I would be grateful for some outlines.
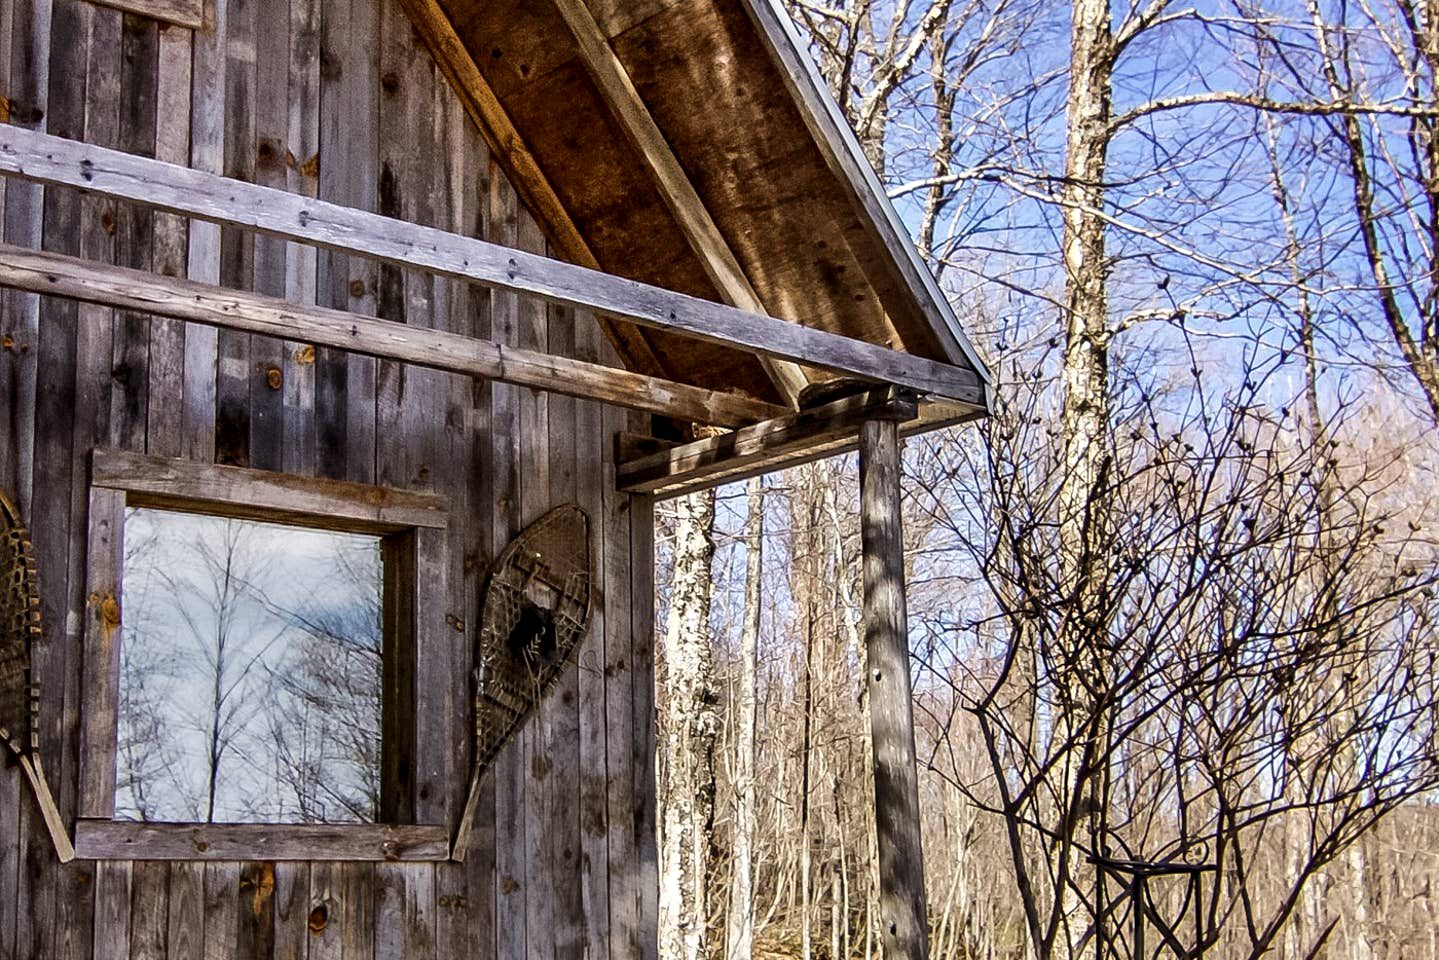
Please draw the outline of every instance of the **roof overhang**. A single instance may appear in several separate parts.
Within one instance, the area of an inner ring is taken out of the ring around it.
[[[977,413],[987,411],[989,373],[922,259],[782,7],[768,0],[403,0],[410,17],[485,134],[500,164],[548,235],[555,255],[602,271],[972,370],[984,388]],[[794,387],[826,375],[719,344],[701,343],[610,319],[606,328],[628,367],[701,387],[743,391],[765,401],[794,407]]]

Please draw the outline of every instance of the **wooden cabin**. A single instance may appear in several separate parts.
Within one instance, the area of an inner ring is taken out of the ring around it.
[[[652,958],[657,954],[653,651],[654,499],[862,446],[867,637],[871,652],[887,942],[897,955],[922,956],[923,929],[898,519],[898,436],[984,415],[988,376],[775,0],[0,0],[0,485],[31,532],[42,630],[11,687],[36,693],[31,734],[0,766],[0,958],[365,957]],[[496,559],[525,526],[560,504],[577,504],[589,518],[590,609],[580,646],[482,774],[467,827],[485,587]],[[153,545],[173,521],[175,550],[204,547],[210,520],[227,530],[256,524],[254,571],[292,599],[259,603],[253,579],[235,588],[281,625],[238,680],[211,647],[185,653],[184,631],[227,633],[183,604],[201,561]],[[330,593],[304,579],[343,535],[363,558],[370,647],[306,619]],[[356,755],[329,748],[329,714],[346,683],[365,711]],[[233,735],[198,786],[190,777],[207,703]],[[38,759],[75,859],[64,863],[27,775]],[[185,685],[208,668],[215,698]],[[310,651],[297,681],[284,680],[298,649]]]

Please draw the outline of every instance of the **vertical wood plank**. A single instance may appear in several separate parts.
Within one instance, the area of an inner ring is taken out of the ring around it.
[[[580,880],[584,943],[590,960],[607,960],[609,944],[609,870],[607,792],[605,645],[611,602],[607,594],[602,594],[602,602],[595,604],[589,633],[581,645],[578,660],[579,815],[581,832]],[[608,566],[609,530],[606,520],[604,492],[605,472],[595,466],[603,464],[605,445],[603,406],[589,401],[576,402],[575,429],[577,440],[577,501],[592,519],[596,569],[601,573],[601,585]],[[578,359],[599,362],[601,332],[593,317],[587,314],[576,316],[575,354]],[[615,616],[623,615],[619,608],[614,609]]]
[[[132,960],[164,960],[167,951],[169,883],[169,864],[161,861],[136,862],[133,869],[129,951]]]
[[[291,0],[290,15],[288,151],[286,155],[287,187],[292,192],[313,198],[319,195],[320,81],[321,6],[319,0]],[[317,447],[315,414],[316,352],[312,345],[288,341],[284,346],[283,397],[284,470],[312,474],[316,468]],[[286,300],[298,304],[317,304],[317,250],[312,247],[289,242],[286,246]]]
[[[0,96],[6,96],[10,88],[11,45],[14,31],[15,10],[14,4],[0,4],[0,89]],[[3,236],[3,217],[5,190],[5,183],[0,182],[0,236]],[[9,111],[9,101],[7,95],[6,106],[7,120]]]
[[[120,624],[122,606],[121,585],[121,565],[123,554],[124,492],[96,488],[90,496],[87,582],[89,586],[83,636],[87,705],[82,720],[80,747],[81,757],[78,807],[80,816],[106,818],[113,815],[115,796],[115,756],[117,725]]]
[[[254,141],[251,145],[255,183],[284,190],[289,182],[288,164],[290,35],[291,17],[288,3],[270,1],[257,18],[255,37]],[[283,342],[274,338],[252,335],[249,339],[249,372],[248,463],[257,468],[276,470],[282,467],[286,438],[284,432],[285,351]],[[280,299],[287,294],[286,270],[289,244],[283,240],[256,234],[253,238],[253,290]]]
[[[321,0],[290,0],[289,21],[287,150],[285,156],[288,190],[306,196],[318,196],[321,92]],[[281,467],[286,471],[310,476],[318,473],[317,425],[315,416],[316,352],[311,345],[287,341],[283,346],[283,446]],[[310,864],[284,862],[275,864],[275,958],[302,958],[308,954],[311,871]],[[317,303],[317,250],[290,242],[285,249],[285,299],[296,304]]]
[[[436,488],[454,492],[455,508],[451,515],[446,557],[448,627],[444,640],[450,664],[449,675],[443,679],[450,720],[446,734],[448,773],[445,783],[447,819],[452,826],[464,803],[463,788],[469,774],[469,744],[473,737],[468,679],[471,675],[469,596],[479,591],[470,574],[477,549],[473,479],[475,453],[480,449],[473,414],[473,387],[470,377],[443,377],[443,394],[436,399],[443,405],[444,439],[433,474]],[[443,83],[437,85],[436,124],[441,162],[434,165],[438,225],[461,234],[470,233],[475,206],[471,173],[474,157],[468,154],[467,119],[454,93]],[[478,957],[482,951],[471,935],[471,896],[464,863],[435,864],[436,956],[444,960]],[[473,335],[472,301],[467,286],[447,280],[436,282],[434,326],[466,335]]]
[[[281,862],[272,865],[274,877],[273,914],[274,939],[271,955],[277,960],[299,960],[308,954],[308,930],[310,867],[309,863]]]
[[[343,960],[368,960],[373,957],[377,959],[385,954],[378,952],[375,936],[376,920],[376,879],[374,866],[368,864],[345,863],[340,866],[344,922],[341,941]]]
[[[39,297],[5,290],[0,297],[0,381],[0,480],[25,516],[30,516],[34,458],[36,381],[39,350]],[[10,122],[44,131],[48,104],[51,7],[49,0],[18,0],[8,6],[8,88]],[[0,858],[0,924],[0,946],[16,954],[30,950],[34,931],[37,865],[31,865],[29,822],[35,820],[15,770],[9,770],[6,794],[14,800],[0,814],[0,828],[7,839],[6,854]],[[6,241],[36,249],[41,247],[44,190],[36,184],[9,183],[4,196],[3,229]]]
[[[654,667],[654,498],[638,495],[630,500],[631,655],[634,696],[633,771],[635,777],[633,818],[636,854],[634,868],[638,890],[638,913],[633,936],[639,958],[653,960],[658,956],[658,869],[655,676]]]
[[[523,815],[525,820],[526,851],[523,887],[525,900],[526,954],[532,957],[553,957],[556,878],[546,852],[552,826],[549,784],[552,762],[547,740],[553,721],[554,700],[546,695],[520,734]],[[519,494],[522,526],[533,522],[552,506],[549,431],[549,394],[525,387],[517,391],[520,468]],[[548,315],[545,305],[526,297],[518,303],[517,332],[519,346],[543,352],[548,348]],[[545,252],[544,238],[533,217],[521,207],[518,211],[516,243],[520,250]]]
[[[92,952],[93,960],[126,960],[129,956],[130,928],[132,893],[132,864],[127,861],[107,861],[96,864],[95,907]]]
[[[434,871],[431,864],[376,864],[375,869],[374,899],[375,957],[400,957],[430,960],[435,956]]]
[[[205,865],[197,862],[177,862],[170,864],[167,938],[166,947],[168,960],[203,960],[205,935],[204,923],[205,913]]]
[[[156,317],[149,320],[150,335],[147,407],[147,452],[163,456],[179,456],[183,449],[181,442],[184,413],[185,323]],[[156,159],[184,165],[189,163],[191,75],[193,31],[164,25],[158,31],[156,128],[154,150]],[[153,219],[153,262],[156,273],[177,278],[185,275],[187,258],[187,228],[183,218],[158,212]]]
[[[257,151],[256,140],[257,26],[258,0],[229,0],[226,21],[223,171],[226,177],[254,181]],[[215,430],[215,461],[240,466],[249,465],[251,352],[250,335],[223,330],[218,333]],[[221,229],[220,260],[220,284],[239,289],[250,289],[254,281],[254,235],[229,227]]]
[[[64,584],[72,548],[82,548],[83,538],[71,535],[77,306],[72,302],[40,298],[31,494],[28,517],[37,563],[50,588],[41,590],[41,613],[46,641],[31,648],[31,670],[40,683],[39,748],[63,820],[74,813],[75,725],[65,700],[71,666],[78,670],[78,647]],[[93,864],[59,865],[35,803],[26,795],[21,808],[22,846],[29,882],[21,888],[17,952],[64,958],[88,955],[92,909]],[[63,2],[51,10],[46,128],[58,135],[76,139],[84,136],[86,53],[85,46],[65,40],[89,35],[89,9]],[[44,247],[59,252],[78,253],[81,239],[74,227],[80,216],[80,199],[74,191],[54,189],[43,192]]]
[[[39,334],[39,297],[7,289],[0,293],[0,342],[9,345],[0,355],[0,397],[6,401],[5,415],[0,417],[0,479],[24,515],[29,515],[33,456],[36,372]],[[52,0],[14,0],[11,7],[11,33],[8,95],[10,122],[36,130],[47,130]],[[7,185],[3,218],[6,243],[41,249],[44,188],[36,184],[15,182]]]
[[[117,649],[113,629],[105,630],[105,609],[91,606],[88,597],[89,572],[97,561],[110,572],[98,575],[95,582],[110,581],[109,593],[119,599],[119,572],[116,562],[123,548],[118,539],[110,544],[108,537],[123,535],[123,498],[106,497],[101,519],[108,535],[100,544],[91,539],[96,529],[88,484],[89,451],[109,435],[113,311],[93,305],[78,306],[74,441],[72,449],[72,536],[85,538],[80,548],[72,546],[68,571],[68,609],[80,612],[80,637],[76,640],[81,666],[81,682],[66,697],[79,711],[77,808],[81,816],[107,815],[113,808],[113,739],[106,739],[97,771],[88,744],[96,734],[87,730],[97,703],[114,702],[113,674],[106,677],[98,691],[87,682],[96,656],[107,673]],[[119,144],[122,14],[97,6],[91,11],[87,49],[85,141],[111,147]],[[132,867],[128,862],[96,863],[90,953],[97,960],[118,960],[129,955]],[[114,262],[115,203],[107,199],[84,197],[81,202],[81,256],[101,262]],[[114,737],[113,720],[101,724],[105,738]],[[111,633],[110,643],[96,643],[92,633]]]
[[[246,862],[239,865],[236,948],[237,956],[261,958],[273,956],[275,943],[274,910],[275,877],[273,864],[266,862]]]
[[[320,0],[320,116],[317,188],[320,198],[353,206],[352,181],[347,172],[352,151],[350,144],[351,124],[346,121],[348,103],[344,91],[355,83],[347,69],[351,58],[350,0]],[[318,467],[324,475],[339,478],[346,476],[346,382],[349,368],[346,352],[318,347],[315,362],[316,443]],[[316,272],[317,298],[324,305],[348,310],[351,302],[348,257],[328,251],[317,253]]]
[[[470,526],[464,558],[467,637],[465,647],[473,670],[476,630],[480,621],[483,585],[501,535],[496,531],[500,521],[493,421],[493,390],[490,381],[475,380],[469,390],[472,448],[467,474]],[[491,958],[497,956],[497,887],[494,777],[486,776],[481,784],[476,822],[472,824],[470,848],[463,863],[470,939],[476,957]],[[467,154],[477,158],[472,166],[474,186],[469,198],[472,210],[467,217],[476,236],[489,237],[492,233],[491,180],[499,173],[486,153]],[[487,291],[466,288],[473,336],[487,338],[491,337],[493,303]],[[473,689],[468,672],[464,681],[465,710],[465,769],[468,774],[474,735]],[[474,147],[480,146],[478,133],[467,125],[467,138]],[[466,778],[461,778],[460,788],[463,792]]]
[[[552,712],[545,738],[548,774],[546,784],[549,809],[546,830],[554,906],[551,924],[557,960],[581,960],[585,952],[584,926],[580,864],[583,844],[580,829],[580,753],[579,664],[571,663],[562,673],[549,699]],[[553,506],[579,500],[579,464],[578,401],[553,395],[549,399],[549,427],[550,493]],[[576,352],[576,318],[572,310],[555,308],[549,311],[548,349],[555,354],[572,357]],[[594,531],[590,531],[593,550]]]
[[[377,210],[379,157],[379,90],[380,0],[351,0],[349,15],[349,44],[341,73],[343,113],[337,120],[348,127],[346,162],[341,174],[349,179],[349,204],[361,210]],[[351,354],[346,356],[345,391],[345,478],[355,481],[374,482],[376,453],[376,360]],[[373,260],[348,258],[347,309],[365,315],[375,315],[378,269]]]
[[[210,28],[196,34],[193,41],[190,166],[210,173],[224,172],[224,129],[228,34],[228,0],[205,0],[205,16]],[[186,329],[181,440],[185,457],[207,463],[214,458],[218,343],[217,330],[190,324]],[[187,272],[190,279],[215,284],[220,281],[221,234],[218,225],[192,220],[188,227]]]
[[[880,885],[880,927],[885,956],[902,960],[924,960],[928,955],[928,925],[918,802],[918,785],[913,724],[900,498],[901,470],[897,423],[890,421],[870,421],[861,427],[859,453],[864,631],[869,672],[866,678],[870,705]]]
[[[526,862],[523,736],[518,736],[498,754],[488,777],[494,788],[494,846],[496,955],[502,960],[523,960],[528,954],[526,939]],[[496,557],[522,526],[521,499],[520,401],[517,388],[507,384],[491,384],[491,453],[493,460],[494,523],[491,555]],[[518,241],[518,203],[512,187],[497,174],[490,181],[490,240],[513,245]],[[504,344],[518,345],[518,304],[515,296],[490,290],[491,338]]]
[[[125,152],[154,157],[156,144],[156,112],[159,42],[156,22],[133,14],[124,14],[122,25],[122,58],[119,145]],[[144,451],[147,425],[150,331],[148,316],[118,311],[114,320],[111,404],[111,444],[126,449]],[[153,210],[128,204],[116,208],[116,260],[122,266],[151,271],[154,255]]]
[[[231,960],[237,956],[239,892],[239,863],[205,863],[205,890],[204,913],[205,935],[204,960]],[[144,864],[137,863],[137,873]]]
[[[605,700],[607,804],[606,830],[608,839],[610,916],[609,925],[609,960],[635,960],[638,956],[641,893],[636,869],[635,827],[625,816],[634,809],[634,786],[632,740],[634,725],[634,688],[632,674],[631,623],[627,612],[631,607],[629,498],[615,491],[613,444],[607,444],[603,452],[604,498],[603,521],[606,539],[604,580],[607,615],[605,622]],[[626,412],[607,406],[604,411],[603,436],[610,437],[629,427]]]
[[[346,915],[345,885],[341,865],[329,862],[318,862],[311,865],[308,907],[306,913],[309,960],[340,960],[347,955],[344,946],[346,935],[352,936],[356,922]]]
[[[19,811],[21,798],[20,773],[17,765],[0,766],[0,956],[14,956],[19,875]],[[15,488],[12,482],[19,457],[16,442],[18,419],[13,413],[16,366],[13,356],[8,351],[0,355],[0,399],[5,399],[7,415],[0,417],[0,484],[13,493]],[[0,88],[0,95],[7,95],[11,89],[11,66],[15,15],[15,4],[0,4]],[[0,292],[0,334],[9,334],[8,308],[12,302],[8,292]],[[6,183],[0,182],[0,238],[5,237],[6,205]]]

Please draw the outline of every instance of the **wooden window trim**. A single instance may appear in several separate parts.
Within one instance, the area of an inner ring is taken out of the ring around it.
[[[192,29],[201,29],[204,25],[203,0],[91,0],[91,2],[108,7]]]
[[[448,790],[416,790],[417,776],[446,769],[448,684],[423,699],[416,694],[421,671],[431,672],[444,644],[443,601],[448,500],[435,494],[99,449],[92,454],[87,563],[83,674],[85,704],[81,720],[77,856],[83,859],[445,860],[448,856]],[[117,777],[118,707],[125,509],[137,505],[380,536],[384,571],[383,616],[386,639],[381,814],[384,823],[335,825],[155,823],[114,820]]]

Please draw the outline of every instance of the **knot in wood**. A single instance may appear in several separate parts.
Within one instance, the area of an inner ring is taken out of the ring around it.
[[[112,629],[120,625],[120,611],[118,602],[112,594],[102,597],[99,606],[99,613],[101,621],[105,626]]]

